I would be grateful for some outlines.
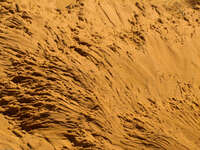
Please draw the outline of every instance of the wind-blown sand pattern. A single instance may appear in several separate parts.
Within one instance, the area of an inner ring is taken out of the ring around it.
[[[0,150],[200,150],[200,144],[200,33],[200,1],[194,0],[79,0],[0,0]]]

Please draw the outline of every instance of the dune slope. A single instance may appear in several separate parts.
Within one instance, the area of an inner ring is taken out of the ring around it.
[[[0,149],[25,150],[128,150],[198,150],[200,146],[200,38],[200,5],[198,1],[192,0],[176,0],[172,1],[160,0],[68,0],[34,0],[0,0],[0,126]]]

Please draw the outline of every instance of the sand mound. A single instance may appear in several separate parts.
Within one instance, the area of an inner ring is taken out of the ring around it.
[[[0,149],[25,150],[74,150],[78,149],[99,150],[199,150],[200,144],[200,61],[200,38],[199,34],[200,28],[200,6],[198,1],[192,0],[177,0],[173,1],[159,0],[75,0],[34,0],[0,0],[0,127]]]

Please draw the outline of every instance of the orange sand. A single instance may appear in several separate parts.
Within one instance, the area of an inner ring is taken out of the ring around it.
[[[199,0],[86,0],[0,0],[0,150],[200,150],[200,34],[200,4]]]

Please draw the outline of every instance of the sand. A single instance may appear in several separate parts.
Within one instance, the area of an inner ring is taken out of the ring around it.
[[[200,150],[200,34],[200,4],[197,0],[116,0],[5,0],[0,0],[0,137],[0,150]]]

